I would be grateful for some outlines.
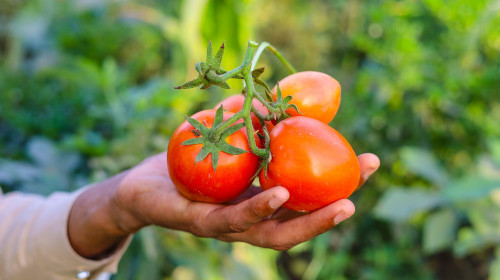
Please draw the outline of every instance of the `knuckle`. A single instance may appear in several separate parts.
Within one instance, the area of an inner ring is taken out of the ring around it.
[[[266,247],[270,248],[277,251],[285,251],[290,249],[296,245],[295,243],[290,241],[291,240],[285,240],[285,239],[278,237],[274,237],[276,238],[272,238]]]
[[[191,226],[190,224],[188,231],[192,234],[198,237],[209,237],[207,233],[203,230],[202,229],[201,227],[196,224],[192,224]]]
[[[269,215],[265,214],[265,213],[266,212],[256,207],[251,207],[249,210],[248,214],[250,219],[253,221],[259,221]]]
[[[207,236],[197,229],[192,229],[188,231],[190,232],[190,233],[197,237],[207,237]]]
[[[296,244],[288,243],[277,243],[279,244],[275,244],[270,248],[277,251],[285,251],[290,249],[294,247],[295,245]]]
[[[198,237],[212,237],[211,233],[207,231],[207,227],[205,223],[205,218],[200,215],[197,215],[193,217],[193,222],[189,224],[188,229],[189,232]]]
[[[230,231],[233,232],[243,232],[248,229],[247,228],[247,227],[237,219],[233,219],[229,221],[228,226]]]

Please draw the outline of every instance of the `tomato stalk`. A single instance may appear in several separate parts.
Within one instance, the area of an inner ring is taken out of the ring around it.
[[[228,89],[230,88],[226,81],[232,78],[243,79],[246,86],[246,93],[242,109],[225,121],[221,121],[222,108],[219,108],[219,120],[215,122],[211,128],[205,127],[191,118],[186,119],[191,124],[201,133],[201,137],[188,141],[182,145],[204,144],[202,150],[196,158],[196,162],[203,160],[208,154],[212,154],[212,163],[215,171],[217,164],[219,151],[229,152],[231,154],[238,154],[242,151],[225,143],[227,137],[236,131],[235,126],[241,128],[243,124],[234,124],[242,118],[247,134],[250,151],[254,154],[268,161],[270,156],[269,145],[269,135],[265,127],[263,132],[266,139],[266,145],[264,149],[258,147],[255,140],[255,131],[252,122],[250,113],[253,112],[262,123],[276,118],[281,119],[288,116],[284,111],[294,105],[288,104],[291,97],[283,99],[278,87],[278,99],[274,102],[269,86],[258,77],[263,73],[264,67],[253,70],[264,49],[269,49],[285,66],[290,73],[296,73],[295,69],[273,46],[266,42],[259,44],[253,41],[249,41],[246,53],[242,64],[234,69],[226,71],[221,68],[221,62],[224,51],[224,42],[214,57],[211,41],[208,45],[206,62],[199,62],[195,67],[199,75],[196,79],[186,82],[175,89],[183,89],[201,86],[201,89],[205,89],[213,85]],[[269,110],[270,114],[264,115],[252,106],[252,102],[254,97]],[[255,89],[255,83],[265,88],[265,97]]]
[[[266,121],[270,121],[274,119],[274,114],[270,113],[272,114],[265,115],[263,114],[254,107],[252,105],[251,112],[255,115],[256,115],[259,120],[263,122]]]
[[[257,92],[255,92],[254,97],[261,103],[272,113],[276,112],[276,108],[273,106],[272,105],[272,97],[271,100],[267,101]]]
[[[245,112],[243,116],[245,124],[250,148],[253,153],[263,158],[268,158],[269,151],[265,149],[261,149],[256,146],[254,135],[254,130],[251,119],[250,115],[250,111],[252,106],[252,102],[255,90],[251,73],[250,68],[244,70],[243,76],[245,81],[247,85],[247,95],[246,95],[242,111]]]
[[[297,71],[288,60],[286,60],[282,54],[273,46],[270,43],[266,42],[262,42],[257,50],[253,60],[252,63],[251,69],[253,70],[255,67],[257,62],[264,50],[269,49],[283,64],[290,74],[298,73],[297,72]]]
[[[245,107],[240,111],[214,129],[210,137],[213,140],[218,140],[223,132],[226,129],[237,121],[250,113],[250,109],[245,111]],[[238,67],[233,70],[236,70],[232,75],[234,76],[240,74],[250,67],[251,60],[257,48],[258,44],[252,41],[249,41],[245,57],[243,63]],[[232,72],[231,70],[225,74]],[[251,106],[251,99],[250,101],[249,100]],[[246,104],[247,97],[245,101]]]
[[[255,132],[252,123],[250,115],[253,97],[259,94],[254,94],[256,91],[254,85],[251,69],[251,62],[258,44],[250,40],[244,60],[241,66],[235,69],[241,69],[241,73],[247,86],[247,92],[242,110],[237,113],[214,129],[209,139],[218,140],[220,136],[226,129],[237,121],[243,118],[246,128],[249,146],[251,151],[256,155],[263,158],[267,158],[268,152],[266,149],[261,149],[257,147],[254,136]],[[268,103],[264,101],[264,106]]]

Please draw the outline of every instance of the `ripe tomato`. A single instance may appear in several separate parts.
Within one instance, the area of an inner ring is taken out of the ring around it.
[[[213,108],[215,109],[219,108],[222,104],[224,109],[230,112],[236,113],[240,111],[243,107],[244,99],[245,101],[245,96],[241,95],[232,95],[219,103]],[[269,112],[265,106],[257,100],[252,100],[252,104],[260,113],[268,116]],[[255,130],[262,131],[262,126],[258,118],[251,112],[251,117],[253,126]],[[269,131],[270,126],[266,124]]]
[[[307,116],[321,121],[327,124],[332,121],[338,110],[341,98],[341,87],[338,81],[326,74],[319,72],[308,71],[304,72],[299,72],[288,76],[279,82],[280,89],[281,89],[283,98],[289,95],[293,97],[290,103],[295,104],[303,116]],[[291,108],[285,111],[292,116],[299,116],[300,114],[295,109]],[[274,95],[274,101],[277,97],[277,87],[275,86],[272,91]]]
[[[349,197],[356,188],[360,177],[360,167],[356,156],[352,148],[342,135],[326,124],[308,117],[300,116],[286,119],[277,124],[270,135],[270,147],[272,158],[268,166],[267,179],[263,169],[259,175],[261,187],[265,190],[275,186],[282,186],[288,189],[290,193],[290,199],[283,206],[298,211],[313,211],[340,199]]]
[[[243,192],[252,183],[251,179],[257,170],[259,163],[259,157],[249,152],[238,155],[231,155],[223,152],[219,152],[219,160],[215,173],[212,164],[212,155],[210,154],[200,162],[195,163],[195,159],[202,147],[202,144],[188,145],[182,145],[183,142],[189,139],[197,137],[197,132],[193,126],[185,120],[176,130],[171,137],[168,148],[168,169],[172,181],[182,195],[194,201],[200,201],[214,203],[221,203],[229,201],[235,198]],[[245,130],[243,128],[226,138],[226,143],[245,150],[250,151]],[[207,110],[196,113],[192,117],[208,127],[212,126],[215,115],[215,110]],[[223,119],[226,120],[235,114],[228,112],[224,112]]]

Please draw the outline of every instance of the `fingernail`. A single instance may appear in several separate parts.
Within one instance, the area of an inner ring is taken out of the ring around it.
[[[271,208],[276,209],[280,207],[285,201],[286,200],[281,199],[274,195],[273,195],[269,201],[269,204]]]
[[[337,225],[343,221],[349,218],[351,216],[349,216],[344,212],[340,212],[334,219],[334,224]]]
[[[369,177],[371,176],[372,172],[366,172],[368,173],[364,173],[362,177],[363,179],[363,183],[368,180]]]
[[[371,166],[373,167],[369,167],[363,175],[364,176],[362,176],[365,181],[369,179],[368,178],[379,168],[375,166]]]

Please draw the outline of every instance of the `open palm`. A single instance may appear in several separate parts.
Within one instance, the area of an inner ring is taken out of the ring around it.
[[[168,228],[186,231],[202,237],[210,237],[225,241],[240,241],[263,247],[279,250],[285,250],[327,231],[355,213],[355,207],[349,199],[342,199],[311,213],[300,213],[279,207],[290,197],[288,191],[282,187],[277,187],[264,191],[256,187],[250,187],[247,191],[234,201],[228,204],[214,204],[190,201],[178,193],[168,174],[166,152],[150,157],[126,173],[117,188],[115,202],[120,208],[125,209],[128,215],[124,215],[122,225],[128,232],[134,232],[147,225],[154,224]],[[358,157],[361,169],[360,185],[379,167],[379,159],[374,154],[363,154]]]

